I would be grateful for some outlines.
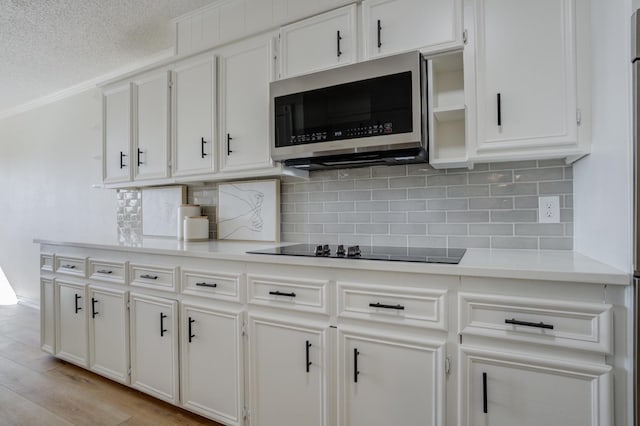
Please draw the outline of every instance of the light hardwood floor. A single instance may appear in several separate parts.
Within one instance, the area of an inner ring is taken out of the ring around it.
[[[0,306],[0,426],[15,425],[25,426],[38,425],[56,426],[62,425],[219,425],[214,422],[163,402],[48,355],[40,350],[39,311],[22,305]]]

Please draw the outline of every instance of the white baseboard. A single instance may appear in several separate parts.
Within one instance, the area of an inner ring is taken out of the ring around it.
[[[17,296],[18,300],[18,304],[28,307],[33,309],[40,310],[40,303],[38,299],[29,298],[21,296]]]

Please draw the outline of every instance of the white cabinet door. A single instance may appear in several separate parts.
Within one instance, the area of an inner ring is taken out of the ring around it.
[[[554,362],[547,359],[541,359],[490,352],[462,349],[461,355],[460,425],[476,426],[607,426],[612,425],[612,404],[610,367],[605,365],[589,364],[582,364],[578,362]]]
[[[40,314],[41,324],[40,328],[41,336],[41,348],[42,350],[51,354],[55,354],[55,309],[54,286],[52,279],[41,278],[40,283],[41,292],[40,293]]]
[[[155,397],[176,404],[179,398],[178,387],[178,330],[177,301],[139,294],[130,293],[131,372],[131,386]]]
[[[363,31],[364,53],[365,59],[373,58],[416,49],[426,52],[440,51],[462,46],[462,9],[461,0],[366,0],[362,2],[363,18]]]
[[[533,147],[553,149],[558,146],[577,143],[576,73],[576,60],[574,0],[475,0],[477,38],[476,43],[476,73],[478,144],[478,154],[507,153]]]
[[[272,79],[274,68],[272,49],[273,40],[271,36],[260,36],[228,47],[220,51],[220,85],[221,147],[222,171],[244,170],[271,166],[269,144],[269,83]]]
[[[110,183],[125,182],[131,180],[131,168],[133,161],[131,154],[131,84],[126,84],[103,91],[103,182]]]
[[[445,425],[444,416],[444,343],[434,346],[423,343],[363,335],[340,330],[339,343],[339,380],[340,384],[339,417],[339,424],[345,426],[383,426],[399,424],[406,425]]]
[[[183,405],[191,410],[228,425],[242,425],[243,389],[242,367],[243,363],[242,332],[242,314],[238,312],[227,312],[201,307],[183,302],[181,313],[182,334],[181,341],[181,388]]]
[[[129,341],[127,299],[127,291],[102,288],[91,285],[89,289],[88,301],[89,329],[89,368],[99,374],[121,383],[127,384],[129,377],[128,373],[129,365]]]
[[[249,359],[250,377],[249,382],[251,423],[255,426],[297,426],[330,425],[327,406],[327,347],[326,328],[301,321],[295,324],[257,317],[249,314]]]
[[[88,351],[87,320],[86,285],[55,280],[55,312],[56,318],[55,322],[56,330],[56,356],[60,358],[83,367],[87,367],[88,363]]]
[[[136,180],[168,177],[169,121],[169,73],[164,70],[142,76],[133,82],[134,92],[135,118],[135,134],[133,148],[134,157],[133,162],[134,176]]]
[[[215,171],[215,143],[213,139],[214,132],[215,78],[215,58],[211,53],[180,63],[173,69],[172,84],[174,132],[174,144],[172,164],[173,176],[178,176],[211,173]]]
[[[333,11],[283,27],[280,32],[280,79],[357,62],[356,4],[350,6]]]

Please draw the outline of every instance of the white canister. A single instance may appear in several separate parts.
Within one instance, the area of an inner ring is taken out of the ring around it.
[[[195,217],[201,215],[201,207],[198,205],[184,204],[178,207],[177,222],[177,239],[184,239],[184,221],[185,217]]]
[[[185,217],[183,225],[183,235],[185,241],[204,241],[209,239],[209,221],[207,216],[198,216],[196,217]]]

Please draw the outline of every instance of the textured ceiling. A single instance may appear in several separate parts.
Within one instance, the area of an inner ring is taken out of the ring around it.
[[[173,31],[168,21],[173,18],[212,2],[211,0],[0,0],[0,112],[7,109],[103,75],[154,54],[173,45]]]

